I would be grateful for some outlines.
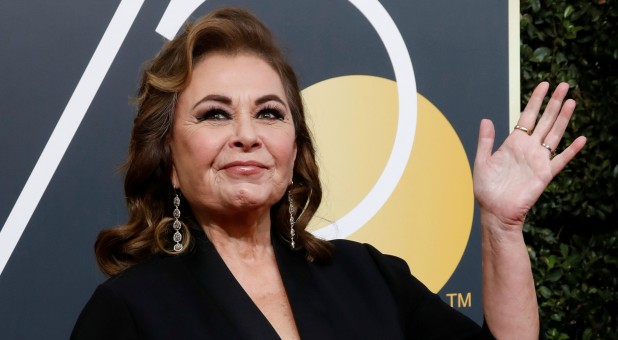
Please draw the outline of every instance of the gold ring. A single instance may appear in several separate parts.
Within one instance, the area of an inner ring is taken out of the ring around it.
[[[551,155],[553,155],[555,152],[554,148],[553,150],[552,147],[545,143],[542,143],[541,145],[548,150],[549,150]]]
[[[530,136],[532,133],[533,132],[529,130],[529,129],[519,125],[516,125],[514,128],[514,129],[523,131],[524,132],[528,135]]]

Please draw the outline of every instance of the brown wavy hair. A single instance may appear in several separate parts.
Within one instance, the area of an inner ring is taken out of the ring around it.
[[[124,186],[129,216],[128,223],[100,232],[95,245],[95,249],[98,265],[106,275],[114,275],[156,254],[178,255],[191,247],[191,229],[198,229],[189,212],[183,211],[183,251],[173,253],[170,229],[174,192],[171,181],[172,159],[169,143],[172,131],[175,107],[178,96],[190,83],[193,66],[206,55],[214,52],[232,55],[247,53],[263,59],[278,73],[282,81],[293,118],[296,136],[297,156],[293,171],[293,186],[290,190],[293,200],[300,203],[305,202],[304,209],[296,209],[296,249],[304,249],[309,260],[320,262],[329,261],[331,254],[331,243],[316,238],[305,229],[321,202],[322,192],[311,133],[306,124],[304,110],[296,75],[279,50],[271,33],[255,16],[242,9],[227,7],[211,12],[194,23],[186,25],[183,32],[163,46],[157,56],[145,65],[137,97],[138,108],[129,145],[128,158],[124,166],[126,172]],[[289,222],[288,203],[285,196],[270,209],[273,233],[289,242]]]

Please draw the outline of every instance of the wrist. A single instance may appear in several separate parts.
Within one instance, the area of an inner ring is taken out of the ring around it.
[[[482,229],[483,243],[487,242],[492,248],[508,246],[509,245],[519,245],[524,244],[523,233],[523,221],[506,221],[495,215],[481,209],[480,214],[480,220]]]

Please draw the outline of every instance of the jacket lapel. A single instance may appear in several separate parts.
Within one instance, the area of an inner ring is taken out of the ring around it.
[[[202,289],[202,293],[213,306],[206,306],[213,309],[229,322],[225,325],[220,324],[208,325],[208,327],[220,328],[224,327],[233,329],[221,329],[221,334],[237,333],[239,338],[246,339],[280,339],[275,330],[241,286],[227,267],[214,246],[202,232],[194,232],[195,242],[194,248],[189,256],[184,257],[186,265]],[[316,265],[309,262],[305,259],[305,252],[292,250],[273,232],[272,241],[279,269],[294,316],[299,333],[302,339],[318,339],[322,340],[337,339],[337,313],[322,295],[314,279]]]
[[[292,251],[276,233],[272,233],[272,240],[279,269],[294,315],[299,333],[302,339],[334,339],[338,338],[335,331],[337,327],[332,323],[337,321],[333,316],[333,310],[329,307],[328,303],[320,293],[313,276],[312,266],[317,266],[305,260],[305,251]]]
[[[213,245],[203,233],[196,232],[194,235],[196,239],[194,253],[188,257],[186,262],[190,270],[203,289],[203,293],[211,300],[240,337],[244,339],[279,339],[275,330],[243,289],[225,264]],[[222,325],[210,325],[214,327],[225,327]]]

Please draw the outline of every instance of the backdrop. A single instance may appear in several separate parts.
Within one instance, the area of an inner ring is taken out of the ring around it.
[[[231,4],[248,8],[271,28],[298,73],[317,145],[325,192],[324,202],[310,228],[324,238],[344,237],[373,244],[383,252],[404,257],[417,277],[446,301],[480,323],[482,319],[480,271],[480,233],[472,193],[471,170],[480,118],[493,118],[501,140],[508,125],[508,3],[486,0],[471,3],[452,0],[435,2],[394,0],[381,1],[202,1],[196,0],[34,1],[2,1],[0,5],[0,188],[0,271],[0,339],[67,339],[77,316],[98,283],[105,279],[94,263],[93,244],[99,231],[126,221],[121,174],[116,170],[124,160],[135,110],[130,101],[136,90],[141,65],[158,51],[166,38],[172,38],[186,19],[195,18],[216,7]]]

